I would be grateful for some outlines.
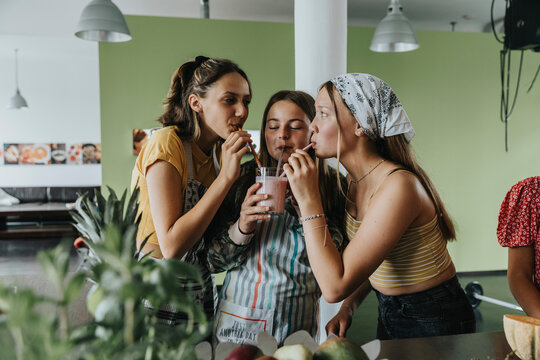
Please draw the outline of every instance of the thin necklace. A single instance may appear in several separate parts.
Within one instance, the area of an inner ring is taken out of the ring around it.
[[[357,180],[352,179],[352,176],[350,182],[354,184],[357,184],[367,177],[369,175],[380,165],[386,160],[384,159],[383,159],[378,163],[370,170],[364,175],[361,178]]]

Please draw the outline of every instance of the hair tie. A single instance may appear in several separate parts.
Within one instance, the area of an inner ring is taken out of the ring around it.
[[[209,58],[204,56],[198,56],[195,59],[195,63],[197,68],[198,67],[203,63],[208,60],[209,60]]]

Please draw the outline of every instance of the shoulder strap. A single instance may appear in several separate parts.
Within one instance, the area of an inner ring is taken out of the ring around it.
[[[396,172],[401,171],[406,171],[410,172],[411,171],[405,168],[396,168],[392,170],[387,174],[387,177],[391,175]]]
[[[405,168],[399,168],[399,167],[391,170],[386,176],[378,185],[373,193],[371,194],[370,199],[371,199],[378,190],[379,188],[386,179],[389,176],[399,171],[406,171],[410,172],[411,171]]]

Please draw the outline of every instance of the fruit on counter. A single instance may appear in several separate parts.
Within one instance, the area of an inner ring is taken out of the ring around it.
[[[540,319],[535,318],[522,315],[504,315],[503,322],[504,331],[506,339],[511,348],[519,358],[523,360],[540,359]]]
[[[262,351],[258,347],[254,345],[248,344],[243,344],[234,348],[228,355],[225,360],[253,360],[263,355]]]
[[[276,357],[270,356],[261,356],[263,357],[259,357],[254,360],[279,360],[275,358]]]
[[[327,340],[319,346],[313,355],[313,360],[369,360],[367,356],[359,345],[352,341],[342,337],[336,337]]]
[[[277,349],[272,356],[278,360],[312,360],[312,354],[310,350],[305,346],[300,344],[294,345],[287,345]]]

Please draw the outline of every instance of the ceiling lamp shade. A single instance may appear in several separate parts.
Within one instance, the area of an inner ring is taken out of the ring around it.
[[[14,95],[10,98],[8,106],[8,109],[19,109],[24,107],[28,107],[27,103],[23,96],[20,93],[19,87],[18,84],[18,59],[17,54],[18,50],[16,48],[15,51],[15,79],[16,91]]]
[[[22,96],[20,93],[19,89],[17,87],[15,95],[11,97],[8,105],[8,109],[19,109],[24,107],[28,107],[26,100]]]
[[[418,41],[415,32],[407,18],[403,14],[403,9],[398,0],[391,0],[391,3],[388,7],[388,13],[381,21],[376,28],[370,47],[370,50],[377,52],[403,52],[415,50],[419,47]]]
[[[110,0],[92,0],[83,10],[79,21],[76,28],[75,35],[80,38],[86,40],[102,42],[122,42],[131,40],[131,35],[126,22],[119,8]]]

